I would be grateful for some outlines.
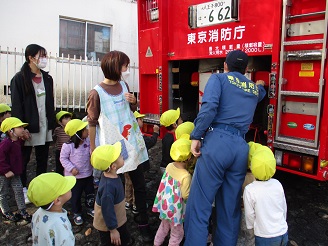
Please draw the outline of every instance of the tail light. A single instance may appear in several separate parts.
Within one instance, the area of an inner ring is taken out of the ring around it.
[[[304,156],[303,155],[302,162],[302,171],[312,174],[314,173],[314,157]]]
[[[289,168],[293,169],[300,170],[301,166],[302,156],[300,155],[290,153],[286,152],[284,153],[283,154],[283,165],[288,167]]]
[[[277,166],[283,166],[283,167],[303,172],[311,174],[314,174],[316,171],[316,159],[314,156],[302,155],[298,153],[286,152],[279,150],[275,149],[275,156],[277,164]]]

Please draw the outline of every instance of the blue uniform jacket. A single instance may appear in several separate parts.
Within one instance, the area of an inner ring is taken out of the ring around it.
[[[261,85],[256,86],[256,84],[238,72],[230,72],[228,73],[212,74],[205,87],[201,108],[194,122],[195,127],[191,135],[191,139],[200,139],[205,133],[208,128],[214,123],[226,124],[236,128],[243,134],[247,133],[250,124],[252,123],[255,110],[257,103],[263,99],[266,93],[265,88]]]

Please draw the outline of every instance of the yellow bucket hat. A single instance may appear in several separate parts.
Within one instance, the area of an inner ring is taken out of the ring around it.
[[[137,111],[136,111],[133,113],[136,119],[140,118],[145,117],[145,114],[141,114]]]
[[[164,126],[165,127],[167,127],[173,124],[177,121],[180,116],[180,108],[175,109],[177,110],[168,110],[163,113],[160,118],[160,124]]]
[[[91,159],[91,165],[95,168],[99,170],[103,171],[110,167],[112,163],[116,161],[119,157],[121,153],[122,147],[122,146],[121,142],[116,142],[115,144],[111,145],[105,145],[99,146],[92,152]]]
[[[171,158],[175,161],[184,161],[188,159],[191,155],[191,150],[190,152],[191,144],[191,140],[186,139],[184,138],[180,138],[173,143],[170,150],[170,154]]]
[[[193,130],[195,126],[194,127],[194,123],[190,122],[185,122],[181,124],[176,128],[175,132],[176,138],[177,139],[178,139],[184,134],[186,134],[190,135]]]
[[[265,146],[261,146],[261,147],[256,149],[252,157],[251,162],[251,170],[256,179],[264,181],[269,179],[275,174],[276,168],[276,160],[273,153],[269,148]]]
[[[64,130],[67,135],[72,136],[76,134],[79,131],[87,127],[88,123],[89,122],[83,122],[82,120],[78,119],[72,119],[74,120],[70,120],[66,125]]]
[[[61,118],[65,115],[70,115],[70,117],[72,117],[72,113],[71,113],[67,111],[59,111],[56,115],[57,122],[58,120],[59,122]]]
[[[190,135],[185,133],[186,134],[182,134],[179,138],[179,139],[183,139],[190,140]]]
[[[9,111],[11,112],[11,108],[6,104],[0,104],[0,113],[3,113]]]
[[[261,144],[253,142],[254,141],[251,141],[248,143],[249,147],[248,163],[248,167],[250,170],[251,161],[252,157],[254,154],[256,150],[257,149],[264,146],[261,145]]]
[[[15,117],[9,117],[5,119],[1,124],[0,130],[5,133],[14,128],[19,127],[25,127],[29,124],[28,123],[24,123],[19,119]]]
[[[76,182],[76,178],[73,176],[67,176],[63,177],[62,175],[52,172],[48,173],[41,174],[33,179],[29,184],[28,191],[27,195],[29,200],[37,207],[46,205],[52,202],[58,197],[66,193],[73,188]]]

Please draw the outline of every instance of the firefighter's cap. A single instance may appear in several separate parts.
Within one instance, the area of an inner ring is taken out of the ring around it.
[[[11,112],[11,108],[6,104],[1,103],[0,106],[0,113]]]
[[[177,127],[175,131],[176,139],[180,139],[183,134],[186,134],[190,135],[193,130],[195,126],[194,127],[194,123],[190,122],[186,121],[188,122],[185,122],[181,124]]]
[[[241,69],[246,69],[246,68],[248,64],[248,55],[244,52],[240,50],[234,50],[230,52],[229,52],[226,57],[226,61],[225,62],[230,66],[234,68]]]
[[[191,154],[190,147],[191,149],[191,140],[187,139],[184,137],[175,141],[172,145],[170,150],[170,154],[171,158],[175,161],[181,162],[185,161],[190,158]],[[186,133],[184,136],[187,135]]]
[[[163,113],[160,118],[160,124],[164,126],[165,127],[167,127],[173,124],[179,119],[180,115],[180,108],[175,109],[177,110],[170,109],[172,110],[168,110]]]
[[[15,117],[8,117],[1,123],[0,130],[4,133],[5,133],[14,128],[21,127],[25,127],[29,124],[28,123],[24,123],[19,119]]]
[[[136,119],[140,118],[145,117],[145,114],[141,114],[137,111],[136,111],[133,113]]]
[[[56,118],[58,122],[60,121],[63,116],[68,115],[71,117],[72,117],[72,113],[71,113],[67,111],[60,111],[56,114]]]
[[[53,201],[60,196],[65,194],[73,188],[76,182],[76,178],[73,176],[63,176],[54,172],[46,173],[41,174],[33,179],[30,183],[28,189],[27,195],[29,200],[37,207],[42,206],[49,204]]]
[[[252,157],[251,162],[251,170],[256,179],[263,181],[268,180],[275,174],[276,170],[276,160],[273,153],[269,148],[265,146],[261,146],[261,147],[256,149]]]
[[[122,150],[122,146],[121,142],[116,142],[115,144],[111,145],[108,144],[99,146],[92,152],[91,159],[91,165],[96,169],[103,171],[108,169],[112,164],[114,162],[118,159],[120,155]]]
[[[74,120],[70,120],[66,125],[64,130],[66,134],[72,137],[74,135],[79,131],[87,127],[88,123],[89,122],[83,122],[82,120],[78,119],[72,119]]]

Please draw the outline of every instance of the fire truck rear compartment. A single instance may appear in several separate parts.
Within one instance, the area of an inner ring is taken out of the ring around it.
[[[201,105],[201,97],[208,79],[212,73],[223,73],[223,65],[226,58],[219,58],[217,59],[185,60],[173,61],[169,63],[169,104],[169,108],[175,108],[180,107],[182,119],[185,121],[193,121],[196,117]],[[250,127],[250,129],[246,136],[246,141],[255,141],[265,145],[267,140],[266,136],[268,119],[267,114],[267,107],[269,103],[269,98],[266,96],[258,105],[254,115],[253,122]],[[266,82],[265,88],[268,89],[271,66],[271,56],[253,56],[249,58],[249,62],[247,72],[245,75],[254,82],[260,79]]]

